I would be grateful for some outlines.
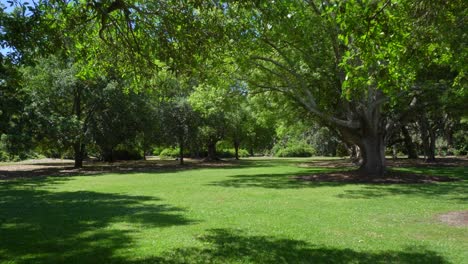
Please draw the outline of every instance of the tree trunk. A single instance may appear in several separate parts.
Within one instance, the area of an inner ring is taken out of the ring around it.
[[[429,134],[430,144],[429,142],[428,156],[427,161],[430,162],[434,162],[436,161],[435,154],[435,144],[436,138],[435,131],[432,129],[430,129]]]
[[[113,148],[108,148],[110,149],[105,149],[102,154],[102,158],[104,162],[112,162],[114,161]]]
[[[337,150],[338,144],[335,143],[331,149],[331,157],[336,157],[337,155]]]
[[[239,152],[238,154],[239,149],[239,145],[240,145],[238,141],[236,140],[234,140],[235,155],[235,159],[238,160],[239,160]]]
[[[206,160],[213,161],[218,159],[216,153],[216,142],[212,141],[210,141],[207,145],[208,154]]]
[[[397,154],[398,154],[396,145],[394,144],[392,147],[392,158],[395,162],[396,161],[398,157]]]
[[[425,161],[428,162],[434,162],[435,160],[435,131],[432,130],[426,118],[423,116],[420,120],[420,130],[423,148],[424,149]]]
[[[73,145],[74,151],[74,167],[77,168],[81,168],[83,164],[84,148],[84,144],[82,144],[82,139],[81,134],[76,140]],[[74,91],[73,111],[76,116],[78,120],[81,120],[82,109],[81,108],[81,86],[78,85]]]
[[[180,165],[184,165],[184,145],[182,141],[180,144],[179,142],[179,163]]]
[[[356,145],[355,150],[355,155],[360,155],[360,167],[358,170],[359,174],[364,177],[380,177],[384,175],[385,171],[385,144],[386,144],[384,135],[378,130],[376,125],[367,123],[358,129],[352,129],[342,128],[340,129],[341,135],[344,141]]]
[[[190,148],[190,157],[194,159],[199,159],[200,157],[200,151],[198,145],[192,148]]]
[[[74,167],[77,168],[82,168],[83,164],[84,154],[84,149],[85,145],[78,142],[77,141],[74,145]]]
[[[362,163],[359,169],[361,175],[367,177],[379,177],[384,175],[385,169],[385,143],[383,137],[379,135],[367,135],[362,137],[358,145],[361,152],[362,158]]]
[[[417,159],[418,157],[418,155],[414,144],[407,128],[405,127],[407,126],[402,126],[402,128],[401,128],[404,139],[405,149],[406,147],[408,158],[411,159]]]

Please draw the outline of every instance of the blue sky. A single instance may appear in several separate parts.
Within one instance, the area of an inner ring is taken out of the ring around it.
[[[37,0],[0,0],[1,5],[6,9],[3,9],[7,12],[11,12],[14,8],[14,5],[12,7],[11,4],[7,2],[10,1],[14,3],[14,4],[18,3],[23,3],[28,2],[30,6],[31,5],[34,5],[34,3],[37,3]]]
[[[0,0],[0,4],[1,8],[3,8],[6,12],[10,12],[12,11],[14,7],[10,6],[10,3],[7,2],[7,0]],[[12,50],[9,48],[0,48],[0,53],[3,53],[1,54],[5,55]],[[22,0],[18,2],[25,2]]]

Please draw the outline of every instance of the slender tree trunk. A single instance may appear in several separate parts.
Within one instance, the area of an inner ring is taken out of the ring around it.
[[[429,140],[430,138],[428,153],[428,157],[427,161],[430,162],[434,162],[436,161],[435,154],[435,144],[436,138],[435,131],[432,129],[430,129],[429,134]]]
[[[239,160],[239,152],[238,154],[239,150],[239,145],[240,145],[238,141],[236,140],[234,140],[233,144],[234,142],[235,154],[235,159],[238,160]]]
[[[180,165],[184,165],[184,145],[182,141],[180,141],[179,146],[179,163]]]
[[[424,157],[427,161],[428,158],[429,140],[425,124],[423,123],[425,122],[420,122],[420,131],[422,143],[424,153]]]
[[[74,145],[74,167],[77,168],[82,168],[83,164],[84,154],[84,149],[85,145],[78,142],[77,141]]]
[[[397,146],[394,144],[392,147],[392,158],[395,162],[396,161],[398,157],[397,154]]]
[[[337,150],[338,144],[335,143],[331,149],[331,157],[336,157],[337,155]]]
[[[84,148],[84,144],[82,143],[82,139],[81,134],[76,140],[73,145],[74,151],[74,167],[77,168],[81,168],[83,164]],[[81,120],[82,109],[81,108],[81,87],[77,85],[74,91],[73,111],[76,116],[78,120]]]
[[[408,158],[411,159],[417,159],[418,157],[418,155],[414,144],[407,128],[405,127],[407,126],[402,126],[402,128],[401,128],[404,139],[405,149],[406,147]]]
[[[435,131],[432,131],[434,130],[430,128],[430,125],[425,117],[423,116],[420,120],[420,130],[423,147],[424,151],[425,159],[426,162],[434,162],[435,160]]]
[[[453,128],[452,126],[448,126],[445,131],[445,136],[447,143],[448,150],[449,149],[453,148]]]
[[[190,148],[190,157],[195,159],[199,159],[200,157],[200,153],[198,145],[192,148]]]

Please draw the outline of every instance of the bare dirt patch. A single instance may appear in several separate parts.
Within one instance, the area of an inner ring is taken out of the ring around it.
[[[344,169],[343,171],[324,173],[320,173],[304,176],[292,177],[298,180],[318,182],[336,182],[347,183],[400,184],[427,183],[447,182],[458,181],[461,179],[444,176],[437,176],[403,172],[391,170],[391,168],[407,167],[424,168],[463,167],[468,167],[468,158],[452,158],[438,158],[436,162],[426,162],[422,159],[394,159],[396,160],[387,159],[386,164],[389,169],[383,177],[367,177],[359,174],[357,170],[348,170],[351,168],[358,168],[357,164],[353,164],[349,159],[334,160],[332,159],[328,160],[312,161],[300,164],[299,167],[339,168]]]
[[[458,181],[460,179],[443,176],[433,176],[418,174],[414,174],[392,171],[386,172],[384,176],[380,177],[370,177],[364,176],[358,173],[358,171],[343,171],[339,172],[321,173],[310,175],[293,177],[298,180],[318,182],[329,182],[352,183],[361,183],[384,184],[402,184],[425,183],[448,182],[454,181]]]
[[[427,162],[423,159],[408,159],[404,158],[392,159],[387,159],[385,164],[389,167],[416,167],[420,168],[431,167],[468,167],[468,158],[462,157],[445,157],[443,158],[439,158],[434,162]],[[348,159],[327,159],[323,160],[317,160],[306,162],[299,164],[300,167],[315,167],[338,168],[345,168],[358,167],[357,164],[352,162]]]
[[[437,218],[440,222],[453,226],[468,226],[468,211],[453,211],[455,212],[450,212],[443,214],[437,216]]]

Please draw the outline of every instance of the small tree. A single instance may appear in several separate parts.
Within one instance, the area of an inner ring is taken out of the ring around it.
[[[224,138],[227,134],[229,121],[227,118],[227,110],[229,106],[229,95],[227,86],[217,87],[207,84],[198,85],[190,96],[189,101],[200,117],[199,138],[204,142],[207,149],[207,160],[217,160],[216,146],[217,142]]]
[[[179,97],[181,98],[176,98],[166,103],[164,109],[164,128],[166,141],[170,144],[177,142],[179,149],[179,162],[182,166],[184,163],[184,154],[191,139],[195,138],[197,133],[198,117],[185,97]]]
[[[92,82],[83,80],[77,77],[79,70],[79,66],[71,62],[63,61],[56,57],[52,57],[40,59],[36,66],[24,68],[24,91],[28,94],[30,101],[26,107],[26,111],[30,113],[30,118],[35,120],[35,125],[38,133],[34,137],[39,140],[44,139],[49,139],[49,143],[57,147],[66,149],[73,148],[75,164],[76,169],[82,167],[85,151],[85,146],[89,139],[88,131],[90,118],[94,110],[94,106],[91,99]]]

